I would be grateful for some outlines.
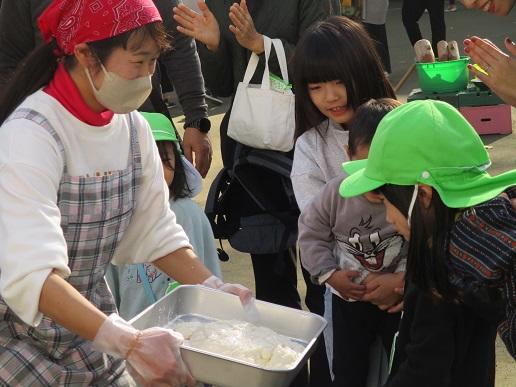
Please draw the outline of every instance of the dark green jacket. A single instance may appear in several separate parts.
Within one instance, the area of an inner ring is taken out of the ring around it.
[[[393,364],[388,382],[383,387],[494,387],[495,379],[495,345],[497,318],[490,316],[487,320],[478,308],[474,309],[466,305],[432,299],[408,282],[405,287],[404,312],[400,325]]]
[[[205,0],[208,6],[218,20],[221,33],[221,40],[218,50],[214,53],[210,51],[202,44],[198,42],[198,49],[201,60],[204,78],[207,85],[214,94],[220,96],[232,96],[236,90],[237,85],[243,78],[251,52],[240,45],[229,28],[229,9],[235,0]],[[315,22],[326,18],[334,1],[330,0],[255,0],[255,5],[251,13],[257,32],[272,38],[280,38],[284,46],[288,61],[292,55],[297,42],[304,31]],[[259,66],[251,83],[260,83],[264,67],[262,54]],[[270,71],[279,75],[279,66],[274,54],[271,54]]]

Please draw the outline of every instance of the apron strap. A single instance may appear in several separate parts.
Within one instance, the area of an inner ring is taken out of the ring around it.
[[[38,112],[32,109],[26,108],[22,108],[14,111],[8,118],[5,122],[17,119],[26,119],[33,122],[38,125],[46,131],[53,137],[56,142],[63,160],[63,173],[67,173],[66,159],[65,154],[65,147],[58,134],[47,119],[47,118]]]

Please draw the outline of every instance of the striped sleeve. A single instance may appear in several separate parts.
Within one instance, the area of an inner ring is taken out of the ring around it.
[[[507,299],[506,313],[507,319],[500,324],[498,328],[498,332],[508,351],[516,361],[516,260],[515,260],[511,271],[509,274],[509,279],[505,285],[505,292]]]
[[[451,232],[449,249],[450,263],[455,274],[463,279],[462,285],[497,287],[503,292],[506,304],[505,319],[499,326],[499,333],[511,355],[516,359],[516,211],[507,198],[499,197],[466,211],[456,223]],[[508,191],[509,198],[512,198],[513,191]]]

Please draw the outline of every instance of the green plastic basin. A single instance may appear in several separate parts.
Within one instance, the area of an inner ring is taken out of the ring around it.
[[[467,65],[470,61],[470,57],[462,57],[458,60],[441,62],[427,63],[416,63],[416,70],[419,80],[421,88],[423,92],[433,92],[442,93],[462,91],[467,88],[469,76],[469,71]]]

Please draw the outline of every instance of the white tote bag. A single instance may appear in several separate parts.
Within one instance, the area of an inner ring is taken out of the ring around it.
[[[249,84],[256,70],[260,58],[254,52],[251,56],[243,80],[238,85],[228,126],[228,136],[237,141],[252,148],[275,150],[285,152],[289,151],[293,148],[294,142],[295,118],[295,102],[294,95],[291,90],[282,92],[271,89],[268,61],[271,53],[271,45],[274,45],[281,71],[282,80],[288,84],[288,75],[286,57],[282,42],[278,39],[270,39],[264,35],[265,61],[265,68],[261,85]]]

